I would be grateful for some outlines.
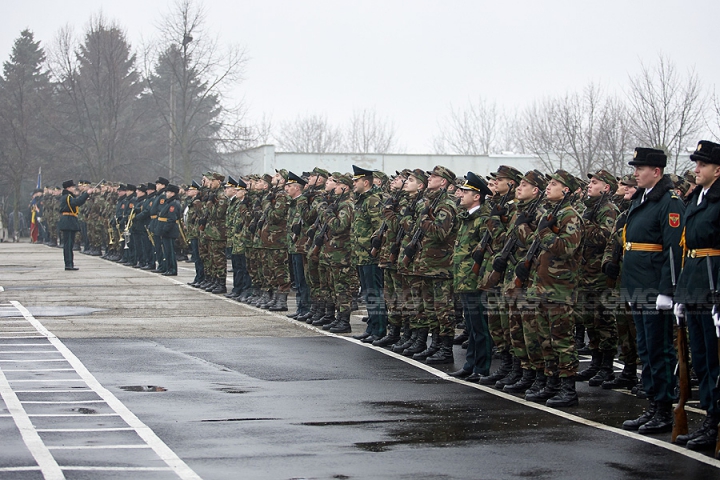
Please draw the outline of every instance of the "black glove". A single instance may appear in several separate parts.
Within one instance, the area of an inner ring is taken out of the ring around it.
[[[296,223],[292,225],[291,230],[294,235],[300,235],[301,230],[301,226],[300,223]]]
[[[530,273],[524,262],[521,262],[516,266],[515,271],[516,276],[523,282],[525,282],[529,279]]]
[[[538,225],[538,230],[541,231],[547,228],[548,229],[552,229],[557,223],[557,219],[553,216],[549,221],[547,216],[544,216],[540,221]]]
[[[257,229],[257,224],[251,224],[248,228],[249,232],[254,235]]]
[[[627,215],[621,215],[616,223],[616,231],[618,231],[618,232],[622,231],[626,223],[627,217]]]
[[[493,261],[492,267],[493,269],[494,270],[500,273],[504,273],[508,265],[508,261],[499,257]]]
[[[482,264],[483,259],[484,255],[484,252],[480,250],[477,250],[472,253],[472,257],[476,264]]]
[[[602,268],[603,273],[609,278],[614,280],[618,278],[620,271],[620,267],[616,264],[609,262],[603,265]]]
[[[210,202],[215,202],[217,197],[215,193],[210,193],[209,195],[208,193],[207,201]]]
[[[417,251],[417,246],[409,245],[405,247],[404,252],[407,257],[412,258],[416,255]]]
[[[336,213],[338,209],[338,205],[335,203],[328,205],[327,209],[326,211],[330,213]]]
[[[430,207],[428,206],[421,211],[421,215],[424,216],[429,215],[430,213]]]
[[[394,196],[392,196],[387,199],[384,204],[385,208],[394,209],[397,205],[398,203]]]
[[[314,245],[318,247],[322,247],[324,243],[324,239],[323,236],[319,235],[317,235],[314,240]]]
[[[207,223],[207,218],[203,218],[199,220],[199,225],[205,227]]]
[[[515,226],[519,226],[523,224],[530,224],[533,219],[529,217],[526,213],[527,212],[522,212],[517,215],[515,223]]]
[[[264,223],[265,223],[264,220],[260,220],[259,222],[258,220],[257,228],[261,230],[262,230]]]
[[[507,215],[508,211],[507,207],[503,206],[502,206],[498,204],[494,206],[490,213],[490,216],[504,217]]]
[[[586,209],[582,216],[582,219],[587,222],[588,222],[592,221],[594,216],[593,213],[592,209]]]
[[[379,250],[381,248],[382,244],[382,238],[378,236],[376,236],[371,239],[371,247],[377,250]]]
[[[276,194],[275,192],[271,192],[267,197],[267,200],[272,202],[273,201],[276,199]]]

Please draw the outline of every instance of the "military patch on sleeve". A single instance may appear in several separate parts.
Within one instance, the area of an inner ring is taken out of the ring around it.
[[[680,214],[678,213],[669,213],[669,223],[670,227],[676,228],[679,227],[680,223]]]
[[[169,212],[172,212],[170,213],[174,212],[174,208],[175,210],[174,206],[172,206],[169,208]]]
[[[159,201],[160,204],[164,204],[165,200],[166,199],[160,199],[160,203]]]

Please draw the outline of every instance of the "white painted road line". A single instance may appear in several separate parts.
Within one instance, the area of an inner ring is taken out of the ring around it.
[[[10,301],[12,305],[20,311],[24,318],[58,350],[77,373],[94,392],[109,405],[111,409],[117,413],[163,461],[183,480],[200,480],[199,476],[183,461],[145,424],[95,378],[78,358],[52,333],[45,328],[23,305],[16,301]],[[87,415],[91,418],[99,415],[98,414]]]

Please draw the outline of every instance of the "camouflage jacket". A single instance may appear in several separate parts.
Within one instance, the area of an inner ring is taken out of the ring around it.
[[[584,224],[580,284],[583,288],[595,291],[605,289],[607,285],[607,278],[601,269],[604,252],[611,239],[619,212],[617,207],[610,201],[606,201],[603,205],[599,206],[594,218],[589,218],[599,199],[591,197],[585,200],[586,211],[583,217],[583,226]]]
[[[443,190],[437,191],[427,191],[425,195],[426,205],[430,206],[438,195],[442,196],[431,216],[421,214],[416,224],[416,229],[407,238],[410,243],[418,228],[423,230],[424,234],[413,261],[409,265],[407,274],[428,277],[451,278],[453,269],[453,252],[457,231],[455,219],[456,215],[456,205],[453,199]],[[401,255],[400,261],[406,256],[404,250]]]
[[[210,200],[207,206],[207,220],[204,231],[205,236],[210,240],[215,241],[227,241],[226,215],[228,204],[228,199],[221,188],[210,192]]]
[[[327,231],[319,257],[320,264],[331,266],[351,266],[351,260],[350,250],[351,246],[351,230],[353,219],[353,202],[348,196],[337,204],[334,213],[328,209],[321,212],[322,222],[327,224]]]
[[[505,207],[506,212],[502,215],[494,214],[490,215],[493,211],[495,204],[500,203],[500,198],[495,198],[496,201],[489,205],[488,212],[488,218],[482,233],[484,235],[486,231],[490,233],[490,242],[484,253],[483,258],[479,273],[478,289],[485,290],[489,290],[493,288],[489,282],[489,278],[492,273],[492,263],[495,255],[501,251],[505,243],[508,229],[515,223],[510,223],[510,219],[515,216],[517,209],[516,201],[512,200],[507,201]],[[476,249],[482,247],[478,244]]]
[[[573,305],[577,297],[577,291],[580,247],[582,240],[582,219],[571,205],[566,205],[558,212],[556,226],[558,233],[548,228],[533,233],[528,239],[528,244],[532,244],[537,237],[541,240],[541,250],[531,269],[527,297],[529,299]],[[552,210],[556,204],[548,203],[548,210]]]
[[[515,269],[518,262],[525,260],[529,246],[528,238],[535,232],[539,218],[544,212],[542,205],[538,208],[535,214],[535,218],[528,224],[524,224],[514,227],[516,221],[519,213],[524,212],[529,209],[534,200],[523,202],[518,202],[516,210],[514,214],[508,223],[512,229],[506,236],[506,242],[509,235],[513,235],[516,240],[516,245],[514,253],[508,260],[508,266],[502,277],[500,277],[500,290],[503,295],[510,295],[516,287],[515,282]],[[492,258],[487,270],[492,270],[492,262],[500,255],[500,251]],[[495,281],[494,277],[491,283]],[[491,275],[497,275],[497,273]]]
[[[467,211],[463,211],[457,214],[458,231],[455,243],[453,255],[453,291],[456,293],[466,293],[478,291],[478,277],[471,271],[475,262],[471,254],[479,242],[482,234],[483,228],[488,219],[489,209],[487,203],[483,203],[471,213]]]
[[[374,232],[376,232],[382,223],[382,212],[383,204],[380,190],[373,186],[370,190],[357,196],[355,200],[353,221],[351,233],[352,243],[352,249],[354,256],[354,261],[355,265],[370,265],[378,263],[378,259],[370,256],[371,246],[371,240]]]
[[[188,199],[186,203],[188,208],[187,213],[187,217],[185,227],[188,240],[199,238],[199,224],[201,208],[201,201],[195,201],[196,197],[193,199]]]
[[[404,191],[398,199],[397,205],[384,205],[383,212],[384,221],[387,227],[383,237],[381,247],[377,256],[380,268],[387,268],[396,269],[396,264],[390,261],[391,252],[396,241],[399,228],[399,223],[403,210],[409,208],[409,195]],[[379,230],[373,234],[373,237],[379,235]]]
[[[426,201],[423,191],[415,195],[407,197],[407,203],[400,208],[398,215],[398,230],[395,237],[395,242],[391,247],[391,254],[393,248],[397,248],[397,258],[395,266],[399,273],[407,275],[411,273],[412,269],[412,264],[407,269],[400,260],[403,255],[403,251],[410,241],[421,213],[425,209]]]
[[[283,189],[275,192],[270,192],[265,198],[262,205],[263,213],[262,227],[260,230],[261,248],[268,249],[282,249],[287,250],[288,245],[287,240],[288,209],[290,197]]]

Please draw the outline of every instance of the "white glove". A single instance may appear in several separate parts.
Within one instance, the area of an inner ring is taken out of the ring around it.
[[[679,327],[681,324],[681,319],[685,317],[685,305],[680,303],[678,303],[674,305],[673,309],[677,324],[678,324]]]
[[[712,316],[716,330],[716,334],[719,339],[720,337],[720,312],[718,309],[717,305],[714,305],[712,309]]]
[[[656,303],[656,310],[671,310],[673,307],[673,302],[672,297],[665,295],[661,294],[657,296]]]

